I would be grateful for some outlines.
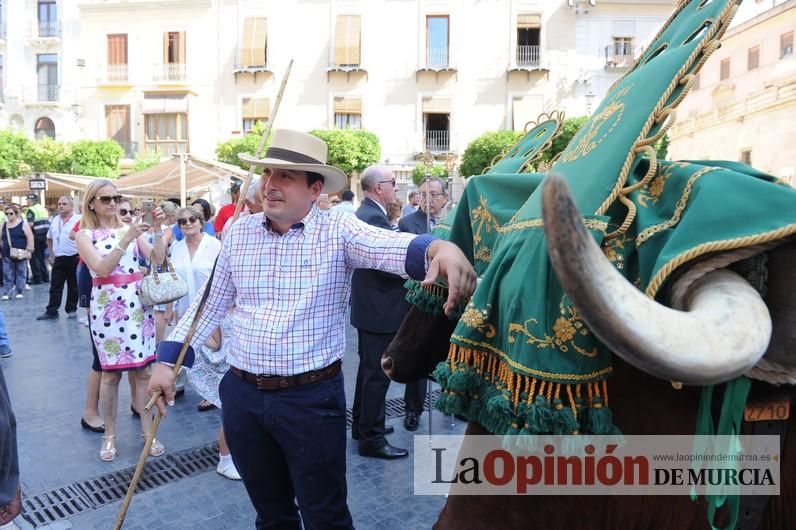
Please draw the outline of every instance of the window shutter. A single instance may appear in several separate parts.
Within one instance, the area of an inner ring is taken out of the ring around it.
[[[360,45],[360,32],[361,18],[357,15],[339,15],[337,18],[335,32],[335,65],[359,65],[361,60]]]
[[[348,98],[338,97],[334,99],[334,114],[361,114],[362,110],[362,103],[361,98]]]
[[[519,14],[518,17],[517,27],[520,29],[533,29],[541,27],[541,16],[538,14]]]
[[[163,64],[169,64],[169,32],[164,32],[163,37]]]
[[[257,118],[262,119],[266,119],[270,118],[270,102],[269,98],[244,98],[242,101],[242,119],[252,119]]]
[[[444,97],[428,97],[424,98],[423,97],[422,108],[423,113],[430,114],[451,114],[451,102],[450,98]]]
[[[245,67],[266,66],[267,19],[263,17],[249,17],[244,20],[243,34],[241,40],[241,65]]]
[[[107,38],[108,64],[114,65],[127,64],[127,34],[109,34]]]
[[[186,64],[186,31],[182,31],[178,33],[178,37],[177,64]]]

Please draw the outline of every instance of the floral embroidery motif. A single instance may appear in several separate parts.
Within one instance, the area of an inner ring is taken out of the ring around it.
[[[484,235],[499,231],[500,226],[495,217],[489,212],[487,204],[487,199],[482,196],[479,199],[479,205],[471,211],[471,215],[473,230],[474,259],[478,261],[489,262],[491,259],[491,244],[487,245],[483,244]]]
[[[496,334],[496,330],[494,326],[487,321],[491,312],[491,305],[487,305],[485,309],[479,310],[472,306],[472,302],[469,303],[460,320],[468,327],[481,331],[487,338],[493,338]]]
[[[590,335],[589,330],[580,318],[577,310],[565,296],[559,304],[560,315],[553,325],[553,336],[544,334],[542,338],[535,336],[529,329],[531,325],[538,325],[538,320],[531,318],[522,323],[510,323],[508,331],[508,342],[513,345],[516,340],[515,334],[520,333],[526,336],[526,344],[531,344],[543,349],[554,348],[565,353],[572,349],[584,356],[592,358],[597,356],[598,352],[596,348],[588,350],[577,345],[578,337],[585,337]]]
[[[618,99],[626,96],[632,87],[630,86],[617,91],[611,100],[585,125],[586,129],[577,135],[560,157],[559,161],[563,163],[575,161],[586,156],[597,148],[600,143],[618,126],[623,116],[625,104]],[[573,143],[577,139],[577,144]]]

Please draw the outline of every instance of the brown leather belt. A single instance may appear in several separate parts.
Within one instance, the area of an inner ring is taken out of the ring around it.
[[[270,391],[281,390],[317,382],[333,377],[339,373],[341,368],[341,361],[339,360],[325,368],[294,375],[290,376],[276,376],[261,374],[254,374],[240,369],[233,366],[230,367],[230,371],[245,381],[256,385],[258,390],[263,391]]]

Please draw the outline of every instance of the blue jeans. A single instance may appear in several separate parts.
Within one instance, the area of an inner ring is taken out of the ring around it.
[[[314,383],[276,391],[259,391],[254,384],[244,381],[231,372],[227,372],[219,386],[222,404],[223,428],[233,461],[242,478],[251,501],[257,513],[256,529],[300,530],[299,512],[306,530],[352,529],[353,525],[346,501],[346,421],[344,388],[342,371],[332,378]]]
[[[5,321],[4,318],[4,314],[0,308],[0,353],[7,353],[10,349],[10,345],[9,338],[7,334]]]
[[[24,290],[27,277],[27,272],[28,260],[15,260],[3,257],[3,267],[5,291],[4,295],[11,296],[18,294],[22,294]]]

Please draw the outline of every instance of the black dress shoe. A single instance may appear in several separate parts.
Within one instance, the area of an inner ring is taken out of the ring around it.
[[[45,312],[45,313],[41,315],[36,318],[37,321],[46,320],[58,319],[59,317],[58,313],[52,314]]]
[[[355,440],[359,440],[360,437],[358,429],[352,428],[351,435],[352,439]],[[391,426],[385,426],[385,435],[393,434],[395,429]]]
[[[88,423],[85,419],[81,417],[81,424],[82,428],[86,429],[93,432],[100,433],[104,433],[105,429],[104,424],[99,426],[93,426]]]
[[[417,430],[419,426],[419,419],[420,413],[408,411],[405,416],[404,423],[405,429],[412,432]]]
[[[370,457],[388,460],[403,458],[408,457],[408,450],[396,447],[395,447],[385,441],[383,446],[374,448],[361,444],[359,448],[359,455],[365,457]]]

